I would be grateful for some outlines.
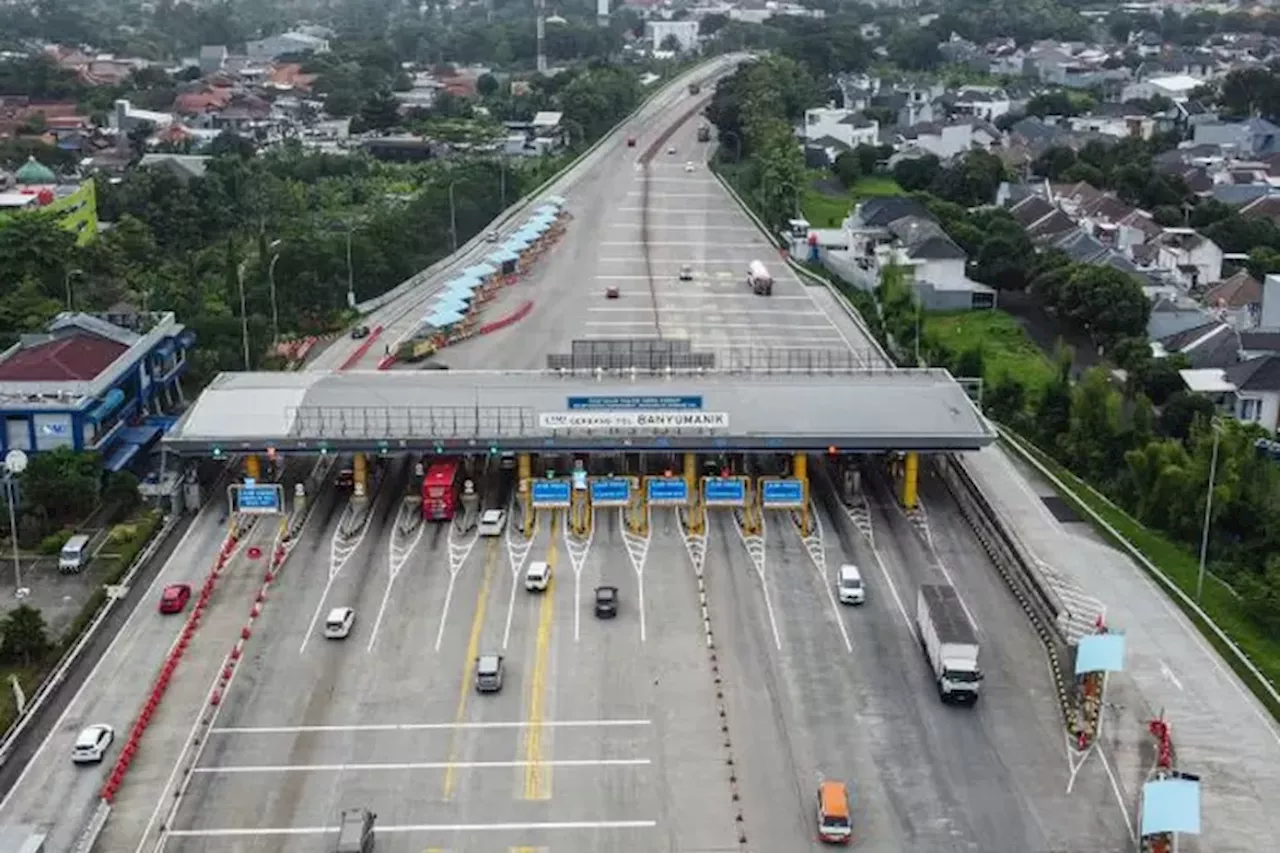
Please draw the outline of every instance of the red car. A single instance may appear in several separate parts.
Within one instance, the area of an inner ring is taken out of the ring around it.
[[[164,614],[174,614],[181,613],[185,608],[191,596],[192,592],[190,585],[186,584],[170,584],[163,589],[159,604],[159,613]]]

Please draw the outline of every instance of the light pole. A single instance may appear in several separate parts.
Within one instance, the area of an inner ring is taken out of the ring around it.
[[[354,285],[352,250],[352,242],[354,227],[354,222],[347,222],[346,247],[346,256],[348,284],[347,299],[349,308],[354,308],[355,304]]]
[[[248,260],[247,258],[237,267],[237,275],[241,313],[243,350],[244,362],[246,371],[250,371],[250,354],[247,317],[245,287],[245,277]]]
[[[1201,601],[1207,561],[1207,554],[1209,542],[1213,497],[1219,453],[1222,425],[1215,419],[1211,424],[1214,434],[1210,473],[1206,498],[1206,505],[1203,526],[1196,589],[1196,601],[1198,605]]]
[[[280,257],[280,252],[274,252],[269,263],[268,271],[269,289],[272,313],[273,345],[279,342],[279,325],[277,295],[274,274],[275,267]],[[268,250],[275,250],[281,245],[282,240],[276,239],[268,244]]]
[[[507,206],[506,203],[506,175],[505,156],[499,156],[500,180],[500,209],[505,210]]]
[[[14,486],[14,478],[25,470],[28,464],[28,457],[24,451],[14,448],[6,454],[3,461],[5,472],[6,499],[11,529],[13,565],[14,567],[15,595],[20,598],[25,597],[25,591],[22,585],[18,535],[16,520],[16,490]]]
[[[73,303],[71,283],[73,277],[84,277],[84,272],[77,268],[67,270],[64,276],[64,285],[66,300],[67,311],[73,311]]]
[[[455,181],[451,181],[448,186],[448,198],[450,210],[450,223],[451,251],[456,253],[457,249],[457,240],[456,213],[454,191]]]

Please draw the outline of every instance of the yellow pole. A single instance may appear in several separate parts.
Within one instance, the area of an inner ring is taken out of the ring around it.
[[[367,492],[367,465],[366,458],[364,453],[357,452],[354,456],[353,465],[354,492],[356,496],[364,496]]]
[[[246,476],[256,481],[260,479],[261,475],[261,465],[258,456],[250,454],[245,457],[245,472]]]
[[[517,456],[518,488],[522,496],[524,533],[527,537],[531,534],[533,519],[531,484],[530,480],[532,468],[531,454],[523,453]]]
[[[701,516],[701,504],[697,491],[697,455],[688,451],[683,458],[683,474],[689,498],[689,515],[691,532],[700,533],[702,529]]]
[[[793,476],[801,482],[802,486],[801,529],[802,535],[808,536],[810,532],[810,522],[808,510],[808,497],[809,491],[807,477],[807,456],[803,453],[795,453],[793,463]]]
[[[919,457],[918,453],[913,451],[906,454],[902,486],[902,504],[907,510],[916,508],[918,501],[918,477]]]

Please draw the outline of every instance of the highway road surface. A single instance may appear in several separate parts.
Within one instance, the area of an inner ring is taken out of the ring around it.
[[[1068,795],[1067,747],[1045,658],[1024,616],[947,500],[927,483],[923,513],[903,514],[883,478],[870,474],[861,503],[819,514],[822,534],[805,542],[786,514],[769,517],[762,542],[744,541],[728,511],[713,511],[706,542],[689,539],[672,510],[655,510],[647,536],[627,532],[616,510],[599,510],[588,541],[567,535],[561,515],[540,511],[534,538],[478,539],[447,526],[413,527],[405,500],[408,466],[401,461],[372,496],[368,527],[349,540],[336,534],[345,498],[332,498],[287,571],[254,641],[250,665],[223,706],[168,838],[167,850],[188,853],[313,851],[329,843],[341,809],[367,807],[378,813],[378,849],[395,853],[509,849],[604,853],[610,851],[735,849],[743,832],[751,849],[814,850],[814,793],[821,777],[845,778],[855,786],[855,829],[861,850],[1106,851],[1128,849],[1125,817],[1100,766],[1084,767]],[[455,368],[537,368],[576,339],[682,336],[716,351],[838,349],[862,354],[869,344],[825,293],[797,282],[705,169],[692,121],[680,126],[646,169],[636,160],[688,107],[677,102],[652,121],[635,151],[617,144],[609,161],[563,191],[574,219],[565,238],[517,288],[537,303],[533,314],[509,329],[450,348],[439,357]],[[988,679],[976,709],[940,705],[908,618],[917,584],[952,579],[980,624]],[[870,597],[862,608],[840,608],[832,597],[834,573],[843,561],[863,565]],[[474,661],[482,652],[504,655],[507,683],[497,695],[474,692]],[[345,641],[325,641],[317,622],[338,604],[357,608],[356,630]],[[706,574],[721,682],[717,684],[697,602],[697,570]],[[600,582],[618,586],[623,608],[615,621],[594,618],[590,593]],[[745,286],[746,265],[758,257],[778,279],[773,298],[753,296]],[[544,595],[527,592],[520,581],[529,560],[551,563],[554,583]],[[677,281],[683,264],[694,267],[693,283]],[[609,284],[620,285],[621,299],[604,299]]]

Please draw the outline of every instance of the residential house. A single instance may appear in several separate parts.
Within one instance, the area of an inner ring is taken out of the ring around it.
[[[88,132],[92,126],[89,117],[80,115],[76,102],[52,102],[32,101],[27,97],[0,96],[0,138],[13,137],[34,129],[53,132],[61,142],[65,135]]]
[[[1149,100],[1156,97],[1164,97],[1176,103],[1184,103],[1190,98],[1191,92],[1205,84],[1202,80],[1182,73],[1168,76],[1150,77],[1142,81],[1132,83],[1124,87],[1121,94],[1121,101]]]
[[[1228,368],[1240,362],[1240,342],[1238,334],[1229,324],[1210,318],[1208,322],[1152,340],[1151,349],[1153,357],[1161,358],[1176,354],[1183,356],[1193,369]]]
[[[1179,371],[1189,390],[1209,396],[1223,412],[1244,423],[1258,424],[1274,435],[1280,427],[1280,355],[1266,354],[1222,368]]]
[[[1238,212],[1243,218],[1256,218],[1269,220],[1274,224],[1280,227],[1280,196],[1268,195],[1256,198],[1242,205]]]
[[[1011,101],[1003,89],[995,87],[968,87],[958,92],[951,104],[952,115],[959,117],[967,117],[992,122],[1011,111]]]
[[[119,99],[114,102],[114,110],[109,116],[109,125],[124,134],[140,127],[149,126],[155,129],[161,129],[175,122],[173,114],[135,108],[127,99]]]
[[[932,122],[919,124],[904,129],[897,134],[900,147],[913,149],[922,154],[931,154],[943,162],[970,150],[973,145],[973,123],[966,121],[945,123]]]
[[[213,74],[222,71],[226,65],[228,57],[228,49],[223,45],[213,46],[205,45],[200,48],[199,61],[199,71],[202,76]]]
[[[246,55],[250,60],[259,62],[270,61],[282,56],[330,52],[329,39],[296,31],[292,31],[258,40],[250,41],[246,44]]]
[[[850,150],[861,145],[877,146],[880,132],[879,123],[862,114],[845,109],[829,108],[807,109],[804,118],[803,133],[806,144],[826,149],[832,147],[832,143],[838,143],[837,151]],[[828,155],[834,160],[834,155]]]
[[[668,39],[674,39],[679,45],[681,51],[693,51],[697,49],[700,23],[696,20],[682,20],[678,21],[650,20],[645,23],[645,33],[646,41],[650,42],[650,49],[654,51],[662,50]]]
[[[140,166],[168,172],[176,177],[184,184],[193,179],[203,177],[206,172],[207,162],[211,159],[209,156],[162,153],[148,153],[143,155],[138,164]]]
[[[1147,111],[1132,103],[1126,104],[1111,102],[1105,102],[1095,105],[1088,115],[1068,117],[1065,122],[1076,133],[1094,133],[1118,139],[1130,137],[1149,139],[1156,132],[1157,122]]]
[[[1280,127],[1264,119],[1255,117],[1239,122],[1207,122],[1194,126],[1193,145],[1215,145],[1231,151],[1244,158],[1263,158],[1280,152]]]
[[[1155,266],[1174,272],[1179,282],[1189,290],[1206,287],[1220,280],[1224,253],[1217,244],[1190,228],[1167,228],[1148,245],[1156,250]]]
[[[1246,269],[1241,269],[1228,278],[1211,287],[1205,294],[1204,301],[1211,311],[1238,331],[1247,331],[1256,327],[1261,317],[1263,292],[1262,284],[1252,277]]]

